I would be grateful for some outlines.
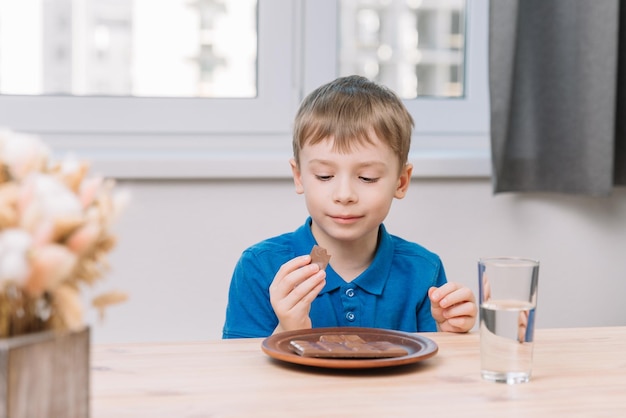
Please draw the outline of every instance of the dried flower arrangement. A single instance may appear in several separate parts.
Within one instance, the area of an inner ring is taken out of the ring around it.
[[[115,238],[110,231],[110,225],[117,216],[127,200],[127,194],[121,191],[114,192],[114,182],[110,179],[88,176],[89,164],[69,157],[59,162],[52,161],[50,149],[36,136],[0,130],[0,338],[8,337],[45,330],[76,330],[84,326],[81,286],[94,284],[108,270],[106,256],[115,245]],[[126,295],[119,292],[108,292],[93,299],[92,304],[101,311],[107,305],[125,300]]]

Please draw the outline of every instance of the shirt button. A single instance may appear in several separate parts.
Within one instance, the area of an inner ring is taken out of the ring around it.
[[[346,295],[351,298],[354,297],[355,293],[354,289],[350,288],[345,291],[345,293]]]
[[[352,312],[347,312],[345,316],[348,321],[353,322],[355,319],[355,314]]]

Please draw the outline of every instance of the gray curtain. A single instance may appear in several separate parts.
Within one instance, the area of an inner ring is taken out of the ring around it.
[[[551,192],[604,196],[609,195],[615,185],[626,185],[626,3],[621,9],[619,0],[490,0],[489,75],[491,107],[491,135],[494,193],[530,191]]]

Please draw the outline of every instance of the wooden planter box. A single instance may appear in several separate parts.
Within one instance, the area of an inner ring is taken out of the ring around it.
[[[81,418],[89,416],[89,364],[90,338],[89,327],[81,331],[61,333],[50,331],[24,335],[0,340],[0,418],[29,418],[46,417]]]

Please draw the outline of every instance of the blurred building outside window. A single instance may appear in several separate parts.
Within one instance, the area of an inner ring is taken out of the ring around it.
[[[49,95],[228,98],[255,98],[257,90],[257,0],[20,0],[0,0],[0,94],[17,95]],[[405,99],[421,97],[458,97],[463,95],[465,0],[340,0],[339,75],[359,74],[387,85]]]
[[[256,96],[257,40],[257,0],[0,0],[0,94],[21,95],[127,96],[142,97],[252,98]]]
[[[358,74],[379,82],[389,87],[405,99],[413,99],[421,97],[460,97],[464,95],[465,13],[465,0],[340,0],[340,47],[339,66],[341,75]]]

